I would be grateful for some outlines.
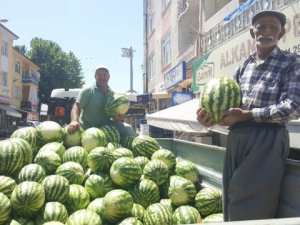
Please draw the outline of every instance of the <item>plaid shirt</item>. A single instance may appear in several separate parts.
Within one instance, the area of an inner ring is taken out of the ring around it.
[[[256,65],[255,53],[249,56],[244,63],[240,65],[234,76],[235,80],[240,84],[242,92],[242,109],[251,110],[254,120],[258,122],[272,122],[284,124],[288,121],[299,118],[300,112],[300,56],[298,55],[283,51],[276,47],[262,64]]]

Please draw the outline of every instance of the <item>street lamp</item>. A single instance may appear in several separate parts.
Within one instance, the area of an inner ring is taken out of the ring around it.
[[[132,63],[133,59],[133,51],[134,51],[131,46],[130,48],[122,48],[122,57],[125,57],[130,58],[130,90],[128,92],[132,93],[136,93],[135,89],[134,91],[133,88],[133,67]]]
[[[3,23],[8,22],[8,20],[6,19],[0,19],[0,22]]]

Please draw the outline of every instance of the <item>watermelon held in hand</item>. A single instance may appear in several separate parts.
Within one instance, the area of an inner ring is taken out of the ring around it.
[[[109,96],[106,101],[105,106],[105,112],[109,117],[113,118],[117,116],[118,115],[125,115],[127,112],[129,108],[130,103],[126,95],[122,94],[115,93],[115,94]]]
[[[240,107],[241,103],[241,91],[239,86],[236,81],[232,79],[224,77],[214,78],[209,81],[204,87],[204,89],[201,95],[200,102],[200,106],[205,109],[208,115],[214,122],[218,123],[223,119],[222,112],[231,108],[235,108]]]

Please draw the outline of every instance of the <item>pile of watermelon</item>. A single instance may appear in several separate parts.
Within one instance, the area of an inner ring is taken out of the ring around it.
[[[130,225],[152,225],[191,224],[215,221],[222,221],[222,198],[220,190],[201,186],[200,175],[196,166],[192,162],[178,157],[170,150],[162,148],[158,142],[149,136],[121,137],[115,127],[106,125],[98,128],[90,128],[84,131],[80,130],[73,134],[68,134],[58,123],[51,121],[44,121],[36,128],[29,127],[16,130],[9,139],[0,142],[0,224],[17,225],[21,224],[54,225],[64,224],[69,225]]]

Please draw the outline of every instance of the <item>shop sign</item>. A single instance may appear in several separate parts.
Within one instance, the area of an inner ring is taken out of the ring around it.
[[[11,97],[9,95],[9,90],[8,88],[4,86],[0,86],[0,102],[2,103],[9,104],[10,102]]]
[[[191,92],[173,92],[172,94],[172,98],[173,106],[176,105],[177,105],[192,99],[193,97],[193,93]]]
[[[187,62],[183,61],[177,65],[167,73],[164,76],[164,88],[167,89],[174,86],[183,80],[187,79],[186,78],[186,63]]]

